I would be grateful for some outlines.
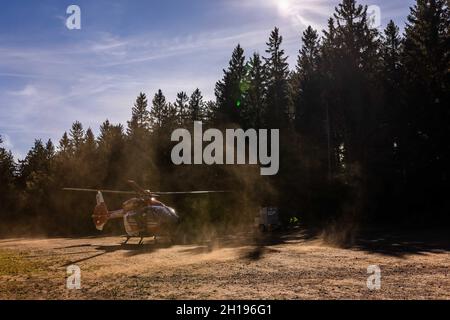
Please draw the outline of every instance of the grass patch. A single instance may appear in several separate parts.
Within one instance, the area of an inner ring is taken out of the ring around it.
[[[28,259],[26,257],[23,253],[17,253],[10,251],[0,250],[0,276],[12,276],[17,275],[30,274],[42,271],[43,266],[39,262]]]

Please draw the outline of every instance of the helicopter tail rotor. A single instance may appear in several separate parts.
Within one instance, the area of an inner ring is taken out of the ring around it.
[[[110,214],[107,207],[103,197],[102,192],[98,191],[96,198],[97,204],[92,215],[93,221],[97,230],[102,231],[103,229],[110,217]]]

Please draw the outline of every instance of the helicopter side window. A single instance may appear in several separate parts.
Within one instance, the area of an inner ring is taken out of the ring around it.
[[[159,221],[160,221],[164,220],[166,216],[166,212],[164,207],[158,206],[157,206],[153,208],[156,216],[157,216]]]
[[[149,217],[153,220],[159,220],[159,216],[157,210],[156,211],[154,207],[147,207],[146,209],[146,213],[148,217]]]

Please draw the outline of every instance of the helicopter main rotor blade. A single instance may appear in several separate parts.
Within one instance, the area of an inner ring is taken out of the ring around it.
[[[136,193],[143,195],[150,196],[148,195],[154,194],[148,190],[146,190],[144,189],[133,180],[128,180],[127,182],[131,187],[132,189],[136,191]]]
[[[125,191],[109,190],[95,189],[77,188],[63,188],[64,191],[68,191],[87,192],[98,192],[116,194],[124,194],[135,195],[136,193],[137,192],[129,191]]]
[[[228,193],[231,191],[195,191],[177,192],[155,192],[151,191],[152,195],[174,195],[193,194],[205,194],[222,193]]]
[[[88,192],[98,192],[114,194],[120,194],[135,195],[140,194],[146,196],[153,196],[157,197],[163,195],[174,195],[205,194],[224,193],[228,193],[231,191],[193,191],[171,192],[156,192],[145,190],[133,182],[130,183],[134,186],[136,191],[130,191],[108,190],[100,189],[78,188],[63,188],[64,191]]]

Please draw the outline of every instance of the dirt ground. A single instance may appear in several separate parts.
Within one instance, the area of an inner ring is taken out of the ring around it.
[[[200,244],[172,245],[162,242],[156,244],[150,237],[140,247],[136,238],[123,246],[121,237],[45,239],[0,239],[0,299],[450,299],[450,249],[446,241],[430,239],[413,240],[409,237],[386,234],[378,234],[358,240],[349,248],[340,248],[327,244],[320,238],[307,236],[305,232],[298,231],[257,241],[252,236],[246,235],[233,236]],[[70,290],[66,289],[67,269],[68,265],[78,265],[81,270],[81,290]],[[368,265],[378,265],[381,269],[381,289],[372,291],[367,288]]]

